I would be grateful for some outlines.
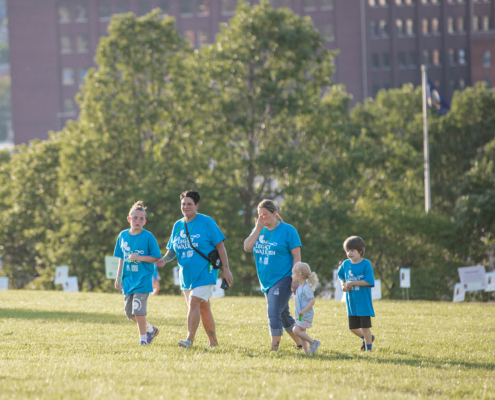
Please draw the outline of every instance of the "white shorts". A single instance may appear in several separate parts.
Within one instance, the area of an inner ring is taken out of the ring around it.
[[[205,285],[207,286],[202,286],[194,288],[190,290],[184,290],[183,292],[185,296],[187,303],[189,304],[190,295],[191,296],[197,297],[199,298],[203,301],[207,302],[211,296],[213,286],[216,286],[214,285]]]

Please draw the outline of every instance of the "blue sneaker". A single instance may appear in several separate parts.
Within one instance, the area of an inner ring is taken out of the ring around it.
[[[149,333],[147,333],[147,344],[151,344],[151,343],[155,337],[159,334],[159,329],[154,326],[152,326],[153,330],[153,332]]]
[[[140,341],[140,345],[147,345],[150,343],[145,341]]]

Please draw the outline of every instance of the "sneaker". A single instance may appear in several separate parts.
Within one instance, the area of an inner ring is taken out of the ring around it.
[[[189,340],[185,340],[185,341],[182,340],[178,342],[178,345],[181,347],[183,347],[187,349],[191,347],[191,344]]]
[[[140,341],[140,345],[148,345],[148,342],[144,341]]]
[[[313,354],[317,351],[321,343],[320,341],[316,340],[314,340],[314,342],[310,344],[309,348],[309,352]]]
[[[154,326],[152,326],[153,330],[153,332],[149,333],[147,333],[147,340],[148,344],[152,344],[151,343],[155,337],[159,334],[159,330]]]
[[[364,339],[362,345],[360,349],[361,351],[365,351],[366,349],[366,345],[364,341]],[[374,342],[374,338],[375,338],[373,334],[372,336],[372,343]]]

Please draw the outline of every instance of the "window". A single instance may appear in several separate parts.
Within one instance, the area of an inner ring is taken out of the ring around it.
[[[421,3],[424,4],[428,4],[428,0],[421,0]]]
[[[111,7],[109,1],[103,0],[101,0],[98,7],[99,17],[101,19],[109,19],[111,15]]]
[[[87,7],[86,6],[81,4],[77,4],[75,7],[75,17],[77,22],[86,22],[88,17],[87,11]]]
[[[396,5],[400,6],[404,3],[403,2],[402,0],[395,0]]]
[[[74,102],[72,99],[63,99],[63,112],[66,113],[72,113],[75,111]]]
[[[334,9],[334,0],[321,0],[321,9],[326,10],[330,10]]]
[[[433,65],[438,67],[439,66],[441,65],[440,54],[439,50],[435,49],[432,54],[433,61]]]
[[[410,52],[409,53],[409,61],[408,59],[409,68],[416,68],[417,64],[417,56],[416,52],[412,51]]]
[[[210,0],[198,0],[197,7],[197,13],[202,16],[206,16],[210,14]]]
[[[464,79],[460,79],[459,82],[459,90],[464,90],[465,88],[465,83]]]
[[[465,50],[461,49],[458,52],[458,61],[459,65],[464,65],[466,64],[465,55]]]
[[[439,22],[438,18],[433,18],[431,21],[431,29],[432,33],[436,35],[440,34],[439,23]]]
[[[169,0],[162,0],[158,2],[158,7],[162,10],[163,14],[164,14],[168,15],[170,12],[170,7]]]
[[[376,22],[374,21],[370,21],[370,33],[372,37],[377,37],[378,35]]]
[[[89,40],[87,35],[78,35],[76,38],[76,48],[78,53],[87,53],[89,50]]]
[[[304,0],[303,3],[304,11],[315,11],[316,9],[316,0]]]
[[[64,86],[73,85],[74,83],[74,72],[72,68],[64,68],[62,71],[62,83]]]
[[[380,20],[379,25],[379,31],[382,36],[388,36],[388,24],[386,20]]]
[[[209,38],[209,31],[205,30],[199,30],[198,33],[198,41],[199,45],[202,45],[210,43]]]
[[[405,0],[405,4],[408,5],[414,5],[414,0]]]
[[[331,23],[326,23],[323,27],[322,32],[323,30],[323,37],[326,42],[334,41],[335,40],[335,36],[334,25]]]
[[[429,23],[428,19],[424,18],[423,20],[422,18],[422,31],[423,35],[428,35],[430,33],[429,30]]]
[[[372,88],[373,96],[374,97],[376,97],[380,89],[380,86],[376,84],[374,84]]]
[[[87,69],[85,68],[80,68],[78,71],[78,82],[82,84],[83,82],[84,84],[84,80],[87,73]]]
[[[451,95],[452,93],[453,95],[456,89],[456,82],[454,80],[450,80],[449,83],[449,87]]]
[[[407,19],[406,22],[406,34],[409,36],[414,36],[414,23],[412,19]]]
[[[289,8],[287,9],[292,9],[293,7],[292,0],[280,0],[280,7]]]
[[[483,31],[489,31],[490,27],[490,21],[489,16],[483,16]]]
[[[491,81],[490,77],[486,77],[485,76],[484,81],[486,84],[486,88],[489,89],[491,88]]]
[[[439,0],[431,0],[431,3],[434,4],[439,4]]]
[[[379,4],[382,6],[388,6],[388,0],[379,0]]]
[[[183,33],[185,33],[185,37],[189,40],[189,44],[192,46],[196,45],[195,44],[195,35],[193,30],[187,30]]]
[[[454,32],[454,19],[452,17],[448,17],[447,22],[447,30],[449,34],[453,34]]]
[[[403,21],[401,19],[397,19],[396,22],[397,35],[399,36],[403,36],[404,32]]]
[[[372,69],[374,70],[378,70],[380,66],[379,61],[379,55],[377,53],[373,53],[372,56]]]
[[[477,16],[473,16],[473,31],[479,31],[480,27],[479,21],[479,17]]]
[[[383,53],[382,56],[382,63],[383,69],[390,69],[390,58],[389,53]]]
[[[462,33],[463,31],[464,33],[464,17],[458,17],[457,22],[457,31]]]
[[[66,23],[71,21],[71,16],[70,7],[67,5],[61,5],[58,8],[59,23]]]
[[[235,10],[236,5],[235,0],[222,0],[221,6],[222,14],[230,14],[234,12]]]
[[[376,0],[370,0],[368,1],[369,5],[369,6],[373,7],[376,6]]]
[[[127,0],[119,0],[116,5],[116,12],[120,14],[125,13],[127,13],[129,9],[128,10],[128,5]]]
[[[426,66],[430,65],[430,54],[429,50],[423,50],[423,64],[428,65]]]
[[[150,12],[151,12],[152,7],[151,2],[150,0],[140,0],[138,3],[138,15],[141,16],[142,16]]]
[[[491,66],[491,55],[490,51],[485,51],[483,54],[483,67],[488,68]]]
[[[398,67],[402,69],[406,67],[406,59],[405,52],[398,52],[398,58],[397,56],[398,63]]]
[[[451,48],[448,50],[449,64],[451,65],[455,65],[456,62],[455,57],[455,50]]]
[[[60,39],[60,50],[62,54],[65,54],[72,53],[72,48],[71,37],[69,36],[61,36]]]

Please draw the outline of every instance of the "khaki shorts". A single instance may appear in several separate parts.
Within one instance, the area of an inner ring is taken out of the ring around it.
[[[189,304],[190,295],[191,296],[197,297],[199,298],[203,301],[208,302],[209,298],[211,297],[212,289],[213,285],[205,285],[207,286],[202,286],[194,288],[190,290],[184,290],[183,292],[187,302]]]

